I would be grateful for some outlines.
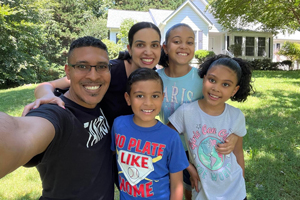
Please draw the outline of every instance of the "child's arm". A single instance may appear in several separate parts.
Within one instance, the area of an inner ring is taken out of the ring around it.
[[[229,135],[226,139],[223,144],[217,144],[215,148],[218,153],[225,154],[223,155],[229,154],[234,151],[236,145],[239,138],[240,137],[233,133]]]
[[[245,176],[245,166],[244,161],[243,146],[243,139],[242,137],[238,137],[238,140],[235,147],[233,152],[235,155],[237,159],[238,164],[240,165],[243,170],[243,176]]]
[[[24,116],[32,109],[38,108],[41,104],[45,104],[50,103],[56,104],[63,108],[64,108],[64,103],[61,99],[61,98],[55,96],[53,92],[56,89],[54,88],[58,88],[62,89],[70,87],[70,81],[66,78],[68,77],[63,77],[63,78],[48,82],[45,82],[40,84],[35,88],[35,92],[34,92],[36,99],[36,101],[25,106],[23,111],[22,116]]]
[[[188,171],[190,175],[190,179],[192,188],[195,188],[196,191],[199,192],[198,185],[198,181],[200,181],[200,179],[196,169],[190,162],[189,165],[187,169],[187,171]]]
[[[178,132],[176,128],[169,122],[168,121],[167,126]]]
[[[183,196],[183,173],[184,172],[180,171],[175,173],[170,173],[170,200],[182,200]]]

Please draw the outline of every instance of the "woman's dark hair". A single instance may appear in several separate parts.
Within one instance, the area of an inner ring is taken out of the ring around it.
[[[179,23],[174,25],[170,28],[169,28],[167,32],[166,32],[164,44],[167,45],[169,37],[170,37],[170,32],[175,29],[179,27],[183,27],[183,26],[188,28],[193,31],[191,27],[188,25],[183,23]],[[161,47],[161,56],[158,64],[164,67],[169,67],[169,60],[168,56],[164,51],[163,47]]]
[[[247,97],[253,92],[253,88],[251,84],[252,80],[251,81],[252,74],[251,65],[245,60],[238,58],[232,58],[226,55],[220,54],[209,58],[206,61],[200,65],[198,72],[200,78],[204,78],[204,75],[206,75],[209,69],[214,66],[219,65],[223,65],[229,68],[234,71],[237,75],[238,81],[237,85],[241,86],[234,96],[230,97],[232,101],[242,102],[246,101]]]
[[[142,29],[148,28],[152,28],[153,29],[158,33],[160,41],[161,39],[161,34],[159,28],[154,24],[150,22],[139,22],[135,24],[130,28],[130,29],[128,33],[128,40],[130,48],[132,47],[133,39],[135,33]],[[131,57],[128,51],[120,51],[119,54],[118,59],[125,60],[126,60],[130,63],[131,63]]]
[[[155,80],[160,82],[161,84],[161,89],[163,93],[163,82],[161,78],[157,72],[155,70],[147,68],[139,68],[132,72],[128,78],[127,83],[126,92],[130,95],[131,88],[133,83],[140,81]]]

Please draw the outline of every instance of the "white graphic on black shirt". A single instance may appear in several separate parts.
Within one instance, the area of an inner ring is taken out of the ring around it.
[[[92,146],[101,140],[109,131],[109,126],[107,121],[102,112],[102,110],[100,110],[102,115],[95,119],[89,122],[84,123],[84,128],[86,128],[88,127],[89,136],[88,140],[86,144],[87,148],[88,148]]]

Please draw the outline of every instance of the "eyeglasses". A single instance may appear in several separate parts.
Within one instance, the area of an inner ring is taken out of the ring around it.
[[[86,73],[90,72],[92,67],[95,67],[96,72],[101,73],[109,72],[110,70],[111,64],[109,63],[102,63],[97,65],[91,66],[93,65],[81,64],[74,64],[76,65],[70,64],[68,62],[68,65],[72,67],[77,71],[78,71],[82,73]]]

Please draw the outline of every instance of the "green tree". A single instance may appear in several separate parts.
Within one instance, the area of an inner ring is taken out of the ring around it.
[[[118,40],[119,38],[118,44],[124,48],[125,49],[128,44],[128,33],[130,29],[136,22],[136,21],[130,18],[126,18],[128,19],[124,19],[121,23],[120,27],[120,31],[117,35]]]
[[[16,8],[13,4],[6,3],[8,4],[0,3],[0,39],[1,43],[0,52],[0,83],[1,87],[5,87],[14,86],[26,83],[30,80],[34,82],[39,78],[35,71],[37,66],[44,67],[46,62],[45,58],[41,55],[40,44],[46,40],[42,33],[42,25],[38,23],[39,7],[33,3],[28,1],[26,5],[19,2]]]
[[[107,9],[113,3],[108,0],[98,1],[100,0],[42,0],[4,0],[0,2],[0,37],[1,41],[0,46],[0,86],[6,85],[6,87],[16,85],[32,82],[38,82],[45,81],[57,78],[63,74],[63,66],[66,61],[66,56],[69,46],[72,41],[80,36],[87,35],[91,35],[98,38],[107,38],[107,30],[104,18],[107,14]]]
[[[299,63],[300,59],[300,44],[287,41],[286,41],[282,47],[277,53],[280,55],[286,56],[289,59],[294,62],[294,61],[298,61]]]
[[[292,31],[299,30],[300,26],[300,0],[288,0],[290,1],[282,0],[229,0],[209,0],[209,9],[218,20],[219,23],[225,28],[231,30],[242,27],[249,23],[261,23],[260,28],[261,30],[272,31],[274,32],[280,29],[285,30]]]
[[[112,6],[111,4],[111,8],[118,9],[127,10],[146,11],[147,11],[152,8],[153,9],[161,9],[174,10],[178,8],[185,0],[176,0],[178,1],[170,0],[142,0],[144,1],[138,0],[115,0],[113,4]]]
[[[109,38],[108,37],[108,29],[106,25],[107,24],[107,20],[105,19],[94,17],[92,17],[83,25],[82,30],[79,35],[80,37],[85,36],[93,36],[93,37],[101,39],[101,40]]]
[[[124,50],[124,48],[118,44],[115,44],[114,42],[107,39],[104,39],[102,40],[104,44],[105,43],[108,49],[109,58],[110,60],[112,59],[116,59],[118,57],[119,53],[119,52]]]

